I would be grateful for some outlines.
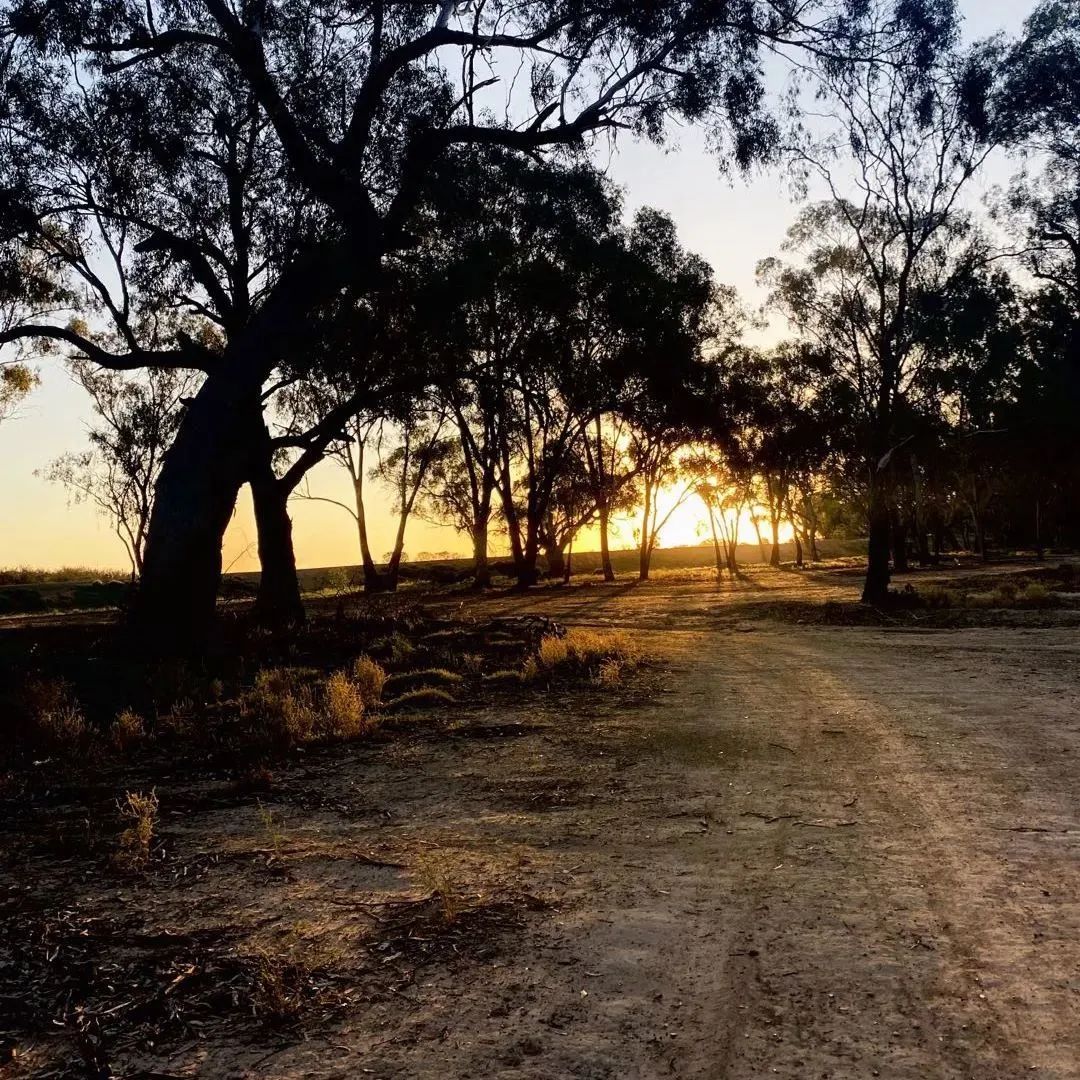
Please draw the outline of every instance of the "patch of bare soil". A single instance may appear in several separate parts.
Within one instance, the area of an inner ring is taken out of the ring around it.
[[[463,706],[454,735],[415,722],[370,742],[318,747],[276,769],[269,790],[245,793],[224,777],[157,776],[160,832],[147,869],[122,873],[107,862],[115,831],[103,791],[80,806],[52,806],[55,835],[7,829],[1,895],[0,1010],[14,1075],[273,1077],[499,1078],[949,1078],[1066,1080],[1080,1076],[1080,680],[1080,645],[1068,627],[929,629],[795,625],[761,617],[755,604],[805,598],[849,603],[854,583],[839,575],[758,574],[744,589],[692,580],[547,592],[528,605],[560,620],[630,628],[663,663],[611,689],[555,687],[535,699]],[[476,607],[484,616],[522,609],[522,601],[499,597]]]

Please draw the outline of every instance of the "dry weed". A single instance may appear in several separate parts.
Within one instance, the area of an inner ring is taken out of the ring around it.
[[[347,738],[352,738],[362,733],[370,727],[365,718],[365,704],[358,686],[343,672],[339,671],[331,675],[327,680],[324,687],[323,715],[318,726],[321,733]]]
[[[114,857],[114,864],[126,869],[139,869],[148,861],[159,809],[159,801],[154,789],[148,793],[126,792],[124,800],[118,802],[120,818],[129,824],[119,836],[118,849]]]
[[[590,672],[603,686],[619,681],[623,672],[632,669],[643,660],[643,653],[630,636],[620,631],[600,631],[584,628],[571,628],[564,636],[547,635],[541,641],[535,657],[528,658],[522,669],[522,678],[527,682],[543,674],[550,675],[560,670]],[[600,671],[606,666],[606,675]]]
[[[382,700],[382,696],[387,677],[386,670],[377,662],[366,655],[362,655],[353,662],[351,673],[352,679],[356,685],[366,709],[372,710],[378,707]]]
[[[145,727],[141,717],[129,709],[124,709],[115,718],[109,728],[109,742],[113,749],[119,753],[123,753],[145,737]]]

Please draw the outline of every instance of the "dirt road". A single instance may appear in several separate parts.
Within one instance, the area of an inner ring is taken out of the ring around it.
[[[432,971],[415,982],[407,1008],[380,1006],[332,1032],[234,1069],[239,1075],[558,1078],[947,1078],[1080,1078],[1080,643],[1072,630],[905,632],[744,624],[710,627],[706,616],[656,596],[651,612],[668,627],[645,632],[664,662],[657,695],[642,708],[609,701],[573,717],[560,702],[531,715],[540,732],[494,746],[429,747],[406,788],[373,780],[375,801],[396,792],[401,820],[434,818],[465,849],[514,852],[517,865],[560,896],[557,912],[529,919],[519,936],[494,948],[490,959]],[[608,624],[648,622],[640,604],[605,606]]]
[[[254,811],[225,803],[221,789],[164,789],[165,835],[177,863],[215,850],[232,854],[176,896],[169,933],[197,935],[240,918],[269,949],[300,938],[357,949],[387,973],[408,962],[408,977],[301,1033],[266,1037],[213,1028],[179,1048],[129,1059],[124,1075],[542,1080],[722,1080],[779,1076],[795,1080],[1003,1080],[1080,1078],[1080,638],[1072,628],[931,630],[809,627],[745,617],[745,607],[707,585],[590,589],[538,598],[536,606],[567,621],[633,628],[660,659],[640,687],[542,696],[540,705],[475,717],[479,734],[399,740],[320,753],[281,774],[265,806],[280,817],[283,876],[269,876],[247,853],[261,845]],[[464,936],[422,963],[404,959],[399,945],[363,943],[373,917],[364,897],[423,895],[440,874],[462,898],[538,897],[551,906],[492,920],[488,937]],[[127,919],[145,912],[137,892],[111,889],[95,900],[95,915]],[[519,725],[512,736],[485,736],[482,724]],[[439,864],[416,874],[429,851]]]

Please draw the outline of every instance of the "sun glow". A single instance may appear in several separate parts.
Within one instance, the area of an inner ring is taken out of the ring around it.
[[[712,544],[712,533],[706,508],[699,496],[689,495],[675,508],[661,529],[657,543],[658,548],[687,547]],[[739,518],[737,530],[738,544],[758,547],[758,534],[753,523],[756,516],[761,539],[767,545],[771,543],[771,529],[764,508],[756,505],[743,510]],[[618,515],[612,519],[610,540],[612,548],[627,548],[636,545],[640,537],[642,509],[639,505],[631,514]],[[659,495],[660,517],[679,499],[682,489],[678,486],[662,488]],[[584,530],[574,543],[582,550],[599,547],[599,538],[594,527]],[[790,543],[794,534],[789,522],[780,522],[779,537],[780,543]]]

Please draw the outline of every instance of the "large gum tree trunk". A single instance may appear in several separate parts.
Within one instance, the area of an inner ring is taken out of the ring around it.
[[[890,579],[890,528],[888,498],[884,475],[881,470],[876,469],[872,472],[868,520],[868,566],[862,597],[864,603],[882,605],[887,602]]]
[[[292,533],[292,523],[287,509],[289,490],[274,474],[267,434],[265,453],[253,469],[250,481],[257,529],[258,547],[261,569],[259,589],[255,607],[256,616],[263,625],[274,628],[286,628],[304,623],[305,615],[299,587]]]
[[[244,379],[231,371],[208,377],[189,406],[172,446],[167,452],[155,492],[154,507],[148,533],[143,575],[133,614],[133,629],[140,644],[151,652],[198,652],[205,648],[213,622],[222,568],[222,541],[240,489],[249,478],[264,435],[258,376],[250,371]]]

